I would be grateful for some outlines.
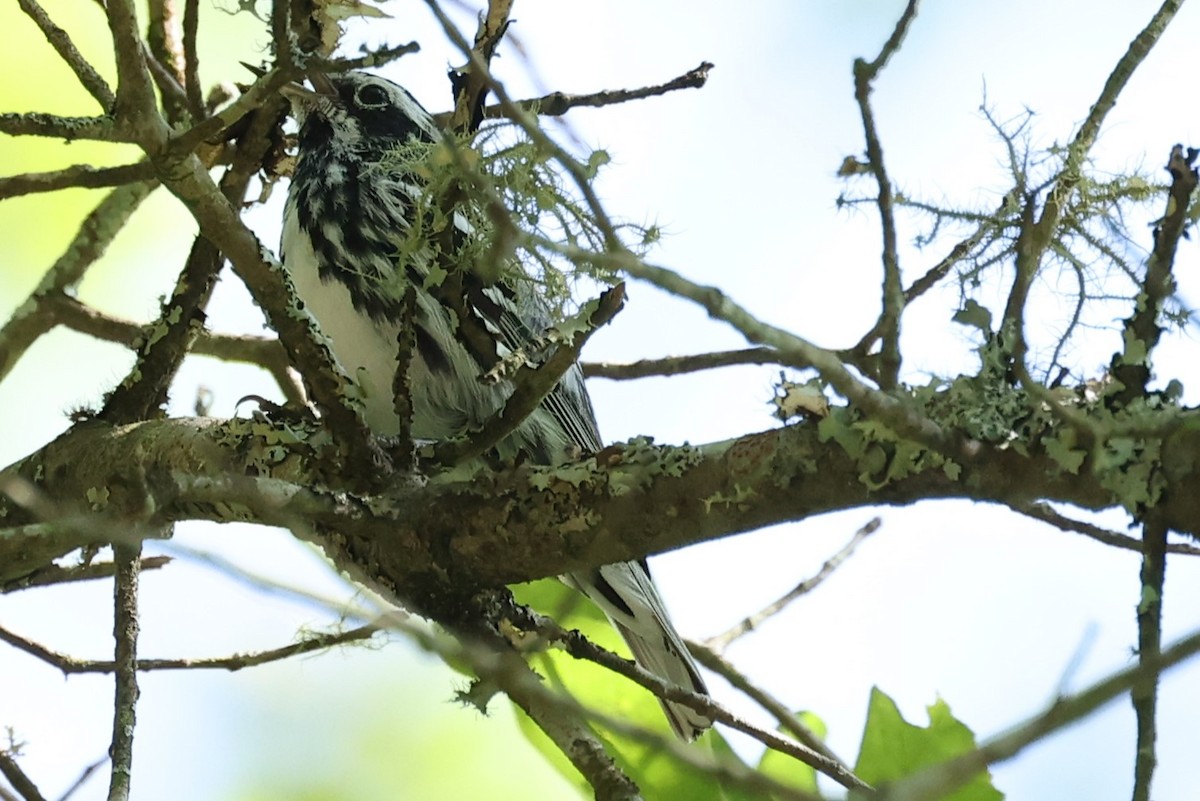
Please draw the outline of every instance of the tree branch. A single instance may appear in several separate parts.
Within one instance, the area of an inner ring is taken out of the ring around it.
[[[337,645],[369,639],[381,630],[378,625],[370,624],[345,631],[314,635],[288,645],[264,651],[234,654],[226,657],[158,659],[137,659],[137,671],[142,672],[173,670],[197,670],[220,669],[233,671],[269,663],[330,648]],[[81,659],[52,650],[40,644],[0,627],[0,640],[62,671],[65,675],[82,674],[113,674],[118,669],[115,661]],[[144,568],[148,559],[141,562]]]
[[[137,681],[137,646],[139,630],[138,589],[140,546],[114,544],[114,558],[117,568],[114,584],[115,695],[112,737],[109,752],[112,764],[108,801],[128,801],[132,777],[131,771],[134,733],[136,725],[136,705],[140,693]]]
[[[1141,570],[1141,592],[1137,608],[1139,665],[1150,668],[1145,671],[1144,679],[1132,687],[1131,698],[1137,721],[1137,730],[1133,801],[1150,801],[1152,780],[1157,763],[1156,741],[1157,735],[1156,717],[1158,696],[1158,673],[1153,670],[1154,662],[1161,658],[1162,640],[1162,614],[1166,561],[1167,527],[1152,517],[1143,524],[1144,549]]]
[[[64,567],[57,565],[50,565],[16,582],[0,586],[0,595],[12,592],[39,587],[114,577],[116,569],[116,562],[92,562],[69,567]],[[139,566],[140,571],[159,569],[170,563],[172,559],[168,556],[144,557]]]
[[[880,357],[881,365],[878,378],[882,389],[891,389],[897,384],[901,362],[899,339],[900,335],[900,320],[904,307],[904,298],[899,265],[891,183],[885,167],[882,149],[869,99],[873,82],[890,59],[899,49],[917,10],[918,0],[909,1],[893,32],[874,61],[869,63],[860,58],[854,62],[855,97],[859,107],[866,141],[868,164],[878,186],[877,202],[882,230],[883,246],[883,288],[882,309],[879,324],[883,341]]]
[[[581,366],[586,377],[625,380],[659,376],[672,376],[729,366],[748,365],[780,364],[779,354],[770,347],[755,347],[742,349],[656,359],[645,359],[626,364],[585,362]]]
[[[107,83],[77,49],[67,33],[57,26],[36,0],[18,0],[19,6],[39,27],[47,40],[66,64],[74,71],[81,84],[98,102],[103,112],[110,113],[115,105],[115,96]]]
[[[690,88],[702,88],[707,82],[708,74],[715,66],[707,61],[684,74],[664,83],[633,89],[603,90],[585,94],[568,94],[558,91],[540,97],[516,101],[517,106],[531,113],[546,116],[561,116],[573,108],[586,107],[603,107],[663,95],[673,91]],[[509,116],[502,103],[486,106],[485,118],[504,118]]]
[[[25,801],[47,801],[36,785],[23,771],[16,762],[14,750],[0,750],[0,772]]]
[[[771,524],[869,504],[910,503],[923,498],[960,497],[1011,502],[1016,497],[1045,497],[1095,509],[1114,505],[1116,500],[1095,475],[1064,473],[1035,439],[1026,455],[1007,447],[980,445],[980,460],[952,480],[940,466],[918,467],[905,477],[878,483],[863,480],[864,467],[842,450],[822,441],[817,424],[801,424],[700,447],[655,447],[640,441],[610,447],[588,460],[555,468],[526,465],[499,473],[482,471],[466,482],[420,486],[404,483],[378,496],[359,496],[323,488],[322,455],[331,443],[327,432],[300,421],[288,421],[280,433],[260,420],[163,419],[114,428],[96,424],[78,427],[0,473],[0,493],[34,485],[47,498],[41,505],[54,521],[54,510],[92,509],[75,528],[39,530],[38,537],[0,530],[0,582],[20,578],[86,542],[105,519],[130,530],[149,516],[154,525],[186,519],[239,519],[286,526],[306,520],[339,565],[369,564],[396,585],[436,594],[448,587],[499,586],[635,558]],[[1197,493],[1166,493],[1161,510],[1173,529],[1195,532],[1200,518]],[[1167,446],[1190,454],[1200,450],[1200,430],[1184,425]],[[32,518],[21,506],[0,503],[1,517],[17,527]],[[1195,465],[1177,477],[1181,487],[1200,479]],[[663,526],[663,515],[646,516],[646,508],[670,510],[671,525]]]
[[[1046,710],[981,745],[977,749],[926,769],[911,778],[901,780],[881,791],[878,796],[879,801],[932,801],[946,797],[990,765],[1010,759],[1031,744],[1042,740],[1052,733],[1068,727],[1142,683],[1159,675],[1200,652],[1200,633],[1193,633],[1152,658],[1117,673],[1076,694],[1059,698]]]
[[[780,612],[796,599],[814,590],[853,554],[858,545],[868,536],[878,530],[881,524],[880,518],[876,517],[860,528],[845,546],[825,562],[817,573],[801,582],[786,594],[756,613],[748,616],[724,632],[704,640],[703,645],[718,654],[722,653],[730,643],[755,629],[768,619]]]
[[[0,381],[5,378],[32,343],[54,325],[40,310],[44,298],[73,290],[89,267],[103,255],[113,239],[156,185],[150,182],[123,185],[110,192],[85,219],[66,249],[45,274],[37,287],[0,330]]]
[[[0,177],[0,200],[27,194],[57,191],[61,189],[76,187],[85,188],[96,188],[114,186],[147,180],[153,177],[154,171],[150,163],[144,161],[133,164],[99,168],[84,164],[74,165],[60,170],[38,173],[26,173]]]

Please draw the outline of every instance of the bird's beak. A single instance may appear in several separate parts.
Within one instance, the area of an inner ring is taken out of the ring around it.
[[[291,103],[295,112],[305,112],[326,109],[336,100],[336,90],[328,76],[322,73],[313,73],[307,78],[314,88],[310,89],[298,83],[289,83],[282,86],[280,91]]]

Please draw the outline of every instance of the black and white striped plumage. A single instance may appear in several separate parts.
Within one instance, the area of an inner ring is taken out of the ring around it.
[[[426,285],[429,255],[415,254],[399,263],[397,243],[409,226],[421,182],[401,164],[380,161],[408,140],[436,141],[440,135],[431,117],[406,90],[380,77],[354,72],[322,79],[317,92],[290,86],[287,91],[300,126],[298,156],[286,207],[281,254],[298,294],[327,337],[341,366],[356,380],[364,399],[366,422],[378,435],[395,435],[400,428],[391,398],[404,293],[409,285],[416,287],[415,350],[408,378],[413,413],[411,434],[415,439],[446,439],[484,421],[502,406],[512,387],[505,381],[486,383],[479,378],[513,350],[527,345],[550,325],[549,316],[529,281],[498,282],[488,287],[465,270],[456,293]],[[671,622],[643,561],[610,565],[564,578],[603,609],[645,669],[695,692],[706,693],[705,686]],[[580,452],[598,451],[602,444],[580,369],[575,365],[535,411],[497,449],[502,459],[521,456],[537,463],[553,464]],[[663,703],[670,723],[679,736],[691,739],[710,722],[682,705]]]

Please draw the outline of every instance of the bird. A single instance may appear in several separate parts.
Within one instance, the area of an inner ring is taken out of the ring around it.
[[[383,77],[359,71],[309,75],[312,90],[296,82],[283,88],[298,126],[296,158],[285,207],[280,257],[297,295],[329,341],[338,364],[358,383],[366,424],[377,437],[396,436],[402,429],[393,399],[399,335],[407,324],[415,342],[407,377],[411,415],[409,434],[414,440],[443,440],[464,434],[501,409],[513,388],[511,382],[480,379],[500,359],[531,344],[553,323],[548,304],[532,282],[502,277],[489,283],[463,269],[453,299],[430,279],[433,251],[397,247],[416,223],[425,182],[419,171],[396,162],[397,149],[413,142],[435,144],[444,136],[432,117],[407,89]],[[597,605],[628,644],[636,662],[648,672],[692,692],[707,696],[706,684],[674,627],[644,559],[607,565],[561,577]],[[576,362],[536,409],[494,449],[498,458],[551,466],[602,449],[602,442],[581,369]],[[683,703],[661,701],[669,725],[682,740],[694,740],[712,721]],[[482,236],[461,219],[454,230],[459,237]]]

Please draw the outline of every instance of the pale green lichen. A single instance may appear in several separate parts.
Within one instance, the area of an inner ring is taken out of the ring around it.
[[[110,490],[106,487],[91,487],[86,490],[85,496],[92,511],[97,512],[102,512],[107,508],[110,496]]]
[[[732,494],[718,492],[700,501],[704,504],[706,514],[711,512],[714,506],[732,507],[744,512],[749,506],[748,502],[758,495],[752,487],[744,487],[735,483]]]

